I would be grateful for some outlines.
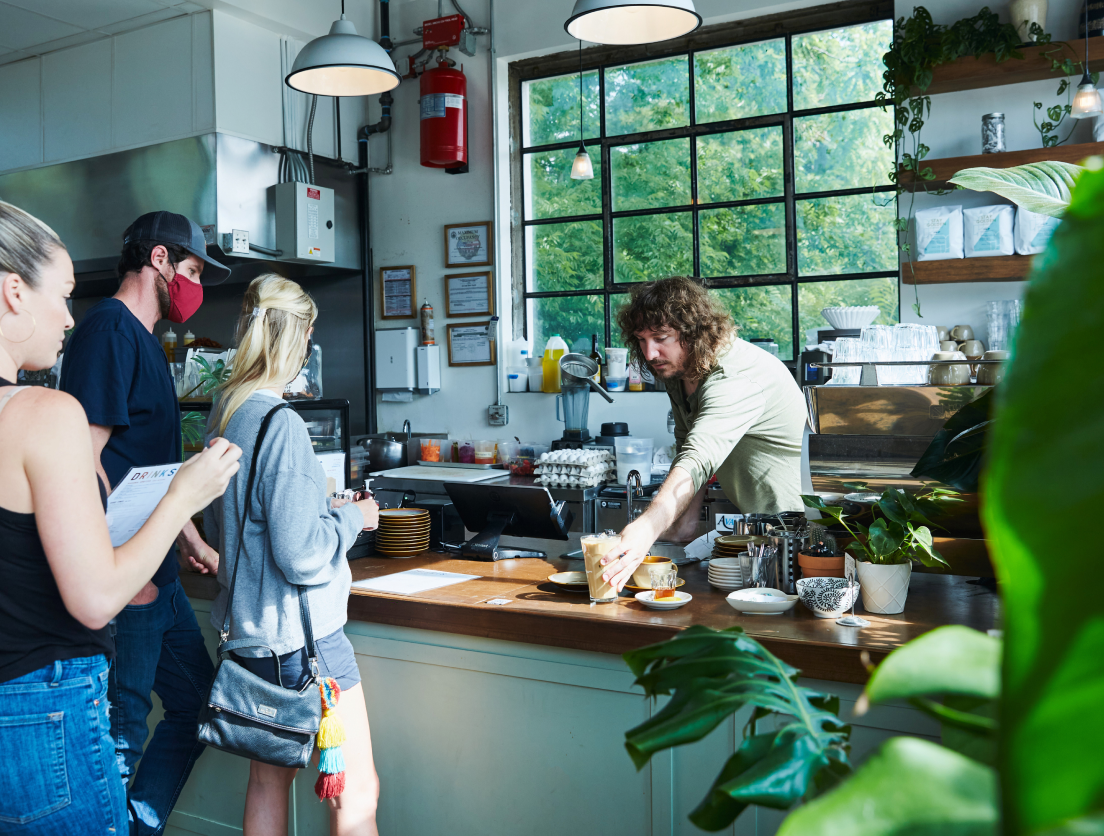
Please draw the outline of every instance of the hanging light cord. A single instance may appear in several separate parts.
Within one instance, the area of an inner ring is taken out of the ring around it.
[[[584,139],[584,126],[583,89],[583,72],[582,49],[582,42],[580,39],[579,44],[579,84],[580,106],[580,139],[581,147],[585,148]]]
[[[1088,4],[1088,0],[1085,0],[1085,57],[1084,70],[1085,76],[1090,78],[1089,73],[1088,59],[1089,51],[1089,27]]]

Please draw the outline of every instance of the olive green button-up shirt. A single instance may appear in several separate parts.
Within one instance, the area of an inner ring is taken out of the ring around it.
[[[714,367],[691,396],[686,396],[680,381],[669,381],[666,386],[671,402],[675,425],[676,456],[672,465],[680,467],[692,475],[696,492],[715,474],[727,498],[744,513],[773,513],[802,510],[800,465],[804,427],[807,420],[807,406],[790,370],[776,357],[738,337],[718,358]]]

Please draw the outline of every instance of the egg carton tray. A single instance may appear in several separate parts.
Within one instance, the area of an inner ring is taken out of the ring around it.
[[[574,449],[566,449],[546,452],[541,455],[538,464],[573,465],[587,466],[604,462],[613,462],[615,458],[614,453],[606,449],[594,449],[590,450]]]
[[[557,475],[586,477],[593,476],[603,477],[608,474],[616,473],[616,465],[611,462],[600,462],[587,465],[573,464],[555,464],[541,463],[536,467],[534,472],[538,475],[559,476]]]
[[[577,476],[561,474],[550,474],[537,477],[537,483],[549,487],[582,488],[596,486],[608,481],[606,478],[594,476]]]

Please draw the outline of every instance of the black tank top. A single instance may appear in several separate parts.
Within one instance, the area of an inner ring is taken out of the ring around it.
[[[34,514],[17,513],[0,507],[0,609],[0,683],[7,682],[57,661],[102,654],[111,659],[115,653],[109,626],[95,631],[84,626],[67,611],[50,568],[37,529]],[[101,499],[106,506],[106,491],[100,483]],[[10,382],[0,379],[0,386],[11,386]]]

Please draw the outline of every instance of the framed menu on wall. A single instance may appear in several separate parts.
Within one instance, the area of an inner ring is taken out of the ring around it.
[[[493,221],[460,224],[444,225],[445,266],[449,268],[473,266],[491,266],[493,262]]]
[[[448,361],[450,366],[487,366],[496,364],[496,347],[489,321],[484,322],[447,325],[448,343]]]
[[[446,316],[494,315],[493,285],[491,271],[483,272],[446,275]]]
[[[414,266],[380,267],[382,311],[381,319],[400,319],[416,317],[416,272]]]

